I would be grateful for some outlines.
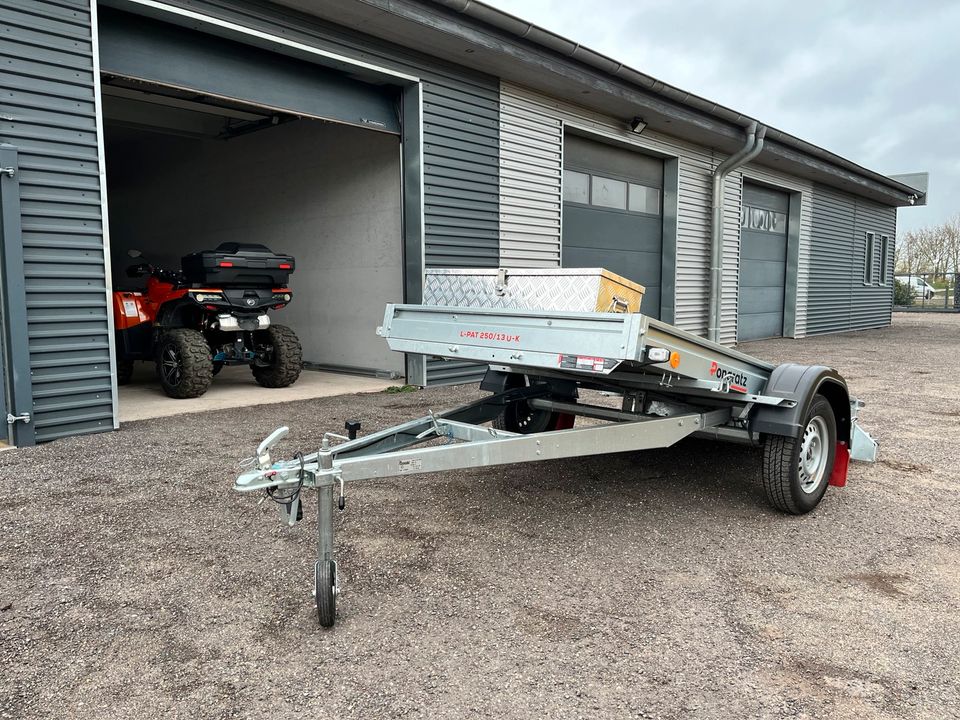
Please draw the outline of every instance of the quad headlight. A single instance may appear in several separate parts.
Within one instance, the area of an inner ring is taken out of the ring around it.
[[[274,293],[273,296],[274,301],[289,302],[292,297],[290,293]]]

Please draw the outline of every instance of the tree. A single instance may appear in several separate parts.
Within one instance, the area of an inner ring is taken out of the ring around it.
[[[895,270],[897,274],[932,274],[936,277],[944,277],[949,273],[960,272],[960,213],[944,223],[903,233],[898,239],[895,252]]]

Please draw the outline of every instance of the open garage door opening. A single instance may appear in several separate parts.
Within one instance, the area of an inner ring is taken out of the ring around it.
[[[332,370],[387,379],[403,376],[403,356],[390,352],[375,334],[386,303],[403,300],[399,139],[396,135],[316,120],[117,77],[102,78],[113,289],[143,290],[146,279],[128,276],[128,267],[141,263],[180,271],[182,256],[231,244],[264,245],[278,255],[292,256],[296,266],[286,285],[293,297],[284,307],[269,307],[271,326],[287,326],[299,339],[305,371],[297,383],[316,384],[322,380],[309,370]],[[248,364],[222,365],[214,348],[213,363],[218,373],[208,393],[230,391],[246,404],[270,401],[271,388],[260,388]],[[121,419],[139,417],[123,400],[141,403],[145,393],[187,409],[162,395],[153,362],[159,349],[154,341],[153,355],[138,363],[130,387],[121,393]],[[361,380],[344,377],[343,391],[367,388]],[[118,360],[126,356],[123,340],[118,340]],[[331,394],[327,375],[322,394]],[[115,304],[117,315],[123,315],[123,304]]]

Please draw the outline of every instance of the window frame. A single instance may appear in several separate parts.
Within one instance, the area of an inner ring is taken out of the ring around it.
[[[890,284],[890,276],[887,267],[889,263],[890,247],[890,236],[883,234],[880,237],[880,258],[879,281],[879,285],[886,286]]]
[[[863,285],[870,286],[875,284],[874,259],[876,252],[876,233],[867,231],[865,234],[866,238],[863,274]]]

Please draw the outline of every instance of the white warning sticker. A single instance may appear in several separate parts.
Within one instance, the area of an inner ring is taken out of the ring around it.
[[[124,314],[128,317],[138,317],[138,312],[136,302],[132,300],[123,300]]]
[[[401,473],[411,473],[420,471],[422,467],[422,458],[411,458],[409,459],[403,459],[399,460],[398,471]]]
[[[576,356],[576,367],[579,369],[583,369],[597,371],[602,371],[604,368],[604,358],[584,356]]]

